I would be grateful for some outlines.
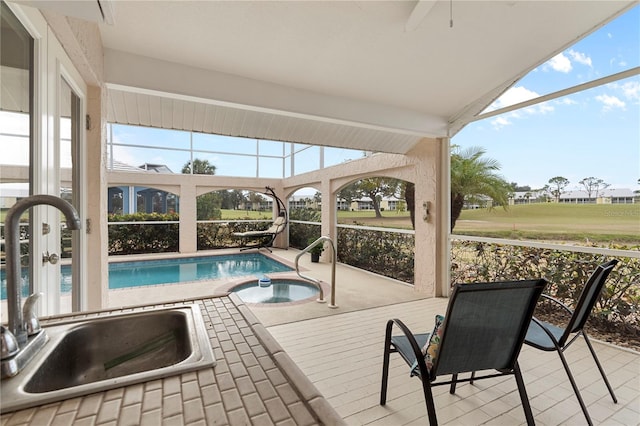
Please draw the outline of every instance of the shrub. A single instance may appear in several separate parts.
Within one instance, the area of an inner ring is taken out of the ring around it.
[[[605,256],[598,254],[560,250],[464,241],[452,241],[451,282],[474,282],[522,279],[544,277],[550,282],[544,292],[573,307],[585,283],[597,265],[606,261]],[[594,308],[590,321],[595,324],[618,324],[634,335],[640,335],[639,309],[640,305],[640,258],[620,258],[620,263],[614,268],[605,284],[601,297]],[[619,249],[628,249],[625,247],[615,247]]]
[[[409,283],[413,283],[414,273],[414,235],[408,234],[348,228],[339,228],[337,245],[338,249],[338,260],[344,263]]]
[[[179,223],[167,224],[146,224],[143,222],[152,221],[178,221],[180,216],[176,213],[170,213],[166,214],[156,213],[134,213],[136,214],[114,215],[116,214],[109,215],[109,222],[142,222],[138,224],[109,225],[109,255],[115,255],[170,252],[177,252],[179,248]]]

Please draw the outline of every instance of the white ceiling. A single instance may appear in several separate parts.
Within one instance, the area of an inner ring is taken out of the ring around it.
[[[109,120],[158,126],[159,121],[141,121],[140,116],[158,116],[162,111],[142,111],[150,105],[162,105],[166,113],[176,118],[188,103],[188,111],[213,111],[243,120],[243,125],[198,125],[188,116],[161,125],[243,136],[305,142],[405,154],[422,136],[439,137],[457,131],[523,75],[636,4],[634,0],[537,1],[251,1],[122,1],[108,2],[113,11],[113,25],[99,24],[105,51],[105,75],[112,95]],[[153,98],[174,98],[169,103],[156,102]],[[336,138],[336,126],[344,126],[341,137]],[[298,126],[298,132],[287,131],[286,126]]]

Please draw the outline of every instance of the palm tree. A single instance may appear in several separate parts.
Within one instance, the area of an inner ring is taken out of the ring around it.
[[[215,175],[216,170],[216,166],[210,163],[208,160],[194,159],[193,162],[193,174],[198,174]],[[187,162],[183,167],[182,172],[184,174],[191,174],[192,172],[191,162]]]
[[[493,205],[499,205],[507,208],[511,186],[506,180],[496,173],[501,167],[496,160],[488,158],[481,158],[485,153],[485,149],[478,147],[470,147],[461,151],[458,146],[453,146],[451,158],[451,229],[452,231],[461,213],[466,198],[484,196],[493,199]]]

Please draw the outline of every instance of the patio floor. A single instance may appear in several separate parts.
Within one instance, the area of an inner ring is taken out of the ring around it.
[[[415,425],[428,423],[420,381],[409,377],[408,368],[398,356],[392,357],[387,406],[378,405],[385,322],[391,318],[400,318],[413,330],[427,331],[431,329],[435,314],[446,312],[447,298],[422,299],[414,294],[412,289],[393,281],[386,282],[385,289],[381,291],[384,279],[352,268],[338,265],[336,280],[338,310],[314,302],[285,308],[256,306],[250,308],[283,348],[349,425]],[[580,339],[567,350],[566,355],[594,423],[605,425],[640,425],[640,353],[594,341],[595,348],[618,398],[618,404],[613,403],[589,353],[584,340]],[[446,386],[435,388],[437,414],[441,424],[462,425],[492,424],[499,425],[525,424],[525,420],[514,378],[506,377],[459,385],[455,395],[450,395]],[[525,345],[519,359],[536,423],[540,425],[581,425],[586,423],[557,354],[538,351]],[[310,268],[309,275],[328,281],[330,277],[329,264],[309,265],[304,258],[300,265]],[[276,251],[277,256],[293,259],[298,251]]]
[[[432,328],[435,314],[446,312],[446,298],[428,298],[414,293],[411,286],[338,263],[336,275],[336,309],[312,301],[267,305],[246,304],[297,365],[349,425],[415,425],[428,423],[420,382],[409,376],[408,368],[398,356],[392,357],[387,406],[378,405],[385,322],[391,318],[401,318],[412,330],[425,332]],[[617,405],[612,402],[583,340],[578,340],[566,354],[594,423],[604,425],[640,425],[640,353],[594,341],[594,345],[619,401]],[[437,414],[440,424],[461,425],[517,425],[525,422],[514,378],[506,377],[459,385],[455,395],[450,395],[446,386],[435,388]],[[525,345],[519,359],[536,423],[540,425],[582,425],[586,423],[557,354],[538,351]],[[110,292],[111,306],[122,306],[144,298],[145,302],[166,300],[224,292],[230,283],[194,283],[187,286],[162,286],[162,291],[121,290]],[[301,257],[300,268],[306,274],[330,284],[331,265],[327,263],[311,264],[307,255]],[[299,251],[275,249],[273,254],[291,265]],[[327,291],[324,298],[331,299]]]

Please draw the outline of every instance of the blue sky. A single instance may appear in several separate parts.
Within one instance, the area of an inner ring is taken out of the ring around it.
[[[571,181],[566,190],[579,189],[581,179],[592,176],[603,180],[614,188],[639,189],[637,182],[640,177],[640,75],[517,111],[470,124],[451,140],[462,147],[479,146],[486,150],[486,156],[498,160],[501,166],[500,174],[508,181],[541,189],[554,176],[563,176]],[[502,96],[489,109],[496,109],[640,66],[640,7],[636,6],[627,13],[535,69]],[[133,144],[189,148],[189,134],[185,132],[114,126],[114,142],[125,141]],[[190,158],[186,152],[115,147],[114,158],[135,166],[144,162],[165,164],[177,173]],[[199,154],[197,158],[205,158],[218,167],[217,175],[255,176],[255,157],[234,157],[224,154]],[[318,147],[313,147],[296,157],[296,174],[318,168]],[[361,152],[332,149],[325,157],[326,165],[361,157]],[[281,161],[265,158],[261,163],[261,177],[281,177]],[[236,152],[254,153],[256,140],[235,141],[228,146]],[[281,144],[265,141],[259,151],[273,155],[281,155]],[[212,146],[203,139],[224,137],[197,134],[194,138],[194,148]],[[216,144],[216,151],[226,151],[220,144]]]
[[[637,181],[640,177],[640,75],[571,95],[511,113],[507,113],[470,124],[452,138],[452,143],[462,147],[481,146],[487,151],[486,157],[497,159],[501,166],[501,174],[507,181],[530,186],[535,189],[544,186],[551,177],[562,176],[571,181],[567,189],[579,189],[579,180],[591,176],[602,179],[614,188],[638,189]],[[640,7],[636,6],[628,12],[537,68],[516,84],[491,106],[492,110],[640,66]]]

